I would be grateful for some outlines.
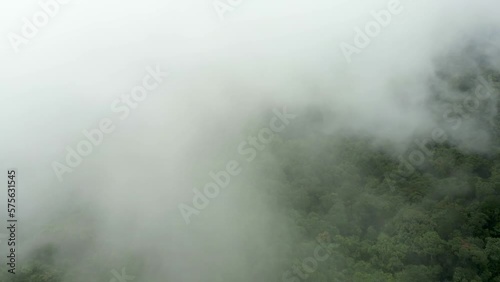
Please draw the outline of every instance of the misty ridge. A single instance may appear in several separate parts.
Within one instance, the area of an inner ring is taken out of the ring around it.
[[[312,281],[316,282],[431,281],[500,281],[500,4],[490,0],[469,1],[343,0],[253,0],[119,1],[43,0],[0,4],[0,25],[4,40],[0,44],[0,74],[2,151],[5,180],[0,200],[0,281],[22,282],[139,282]]]

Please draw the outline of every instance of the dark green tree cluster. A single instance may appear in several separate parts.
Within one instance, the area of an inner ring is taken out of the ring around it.
[[[276,153],[281,161],[287,189],[281,189],[279,205],[285,206],[300,233],[294,246],[305,246],[297,249],[297,259],[312,249],[303,242],[313,242],[317,235],[326,232],[336,247],[330,259],[320,264],[317,270],[309,275],[308,281],[500,281],[500,155],[464,154],[448,144],[434,146],[434,158],[429,158],[425,167],[395,181],[396,189],[392,190],[386,179],[387,172],[396,171],[399,164],[386,154],[371,147],[368,141],[317,136],[308,140],[289,140],[275,146]]]
[[[484,75],[495,89],[491,102],[469,116],[490,135],[485,150],[473,150],[456,142],[460,138],[451,138],[444,142],[429,142],[426,146],[432,155],[426,155],[425,162],[410,173],[400,174],[401,160],[391,153],[390,146],[367,138],[345,134],[330,135],[304,130],[296,128],[293,134],[283,134],[270,145],[268,153],[263,153],[252,164],[252,169],[260,177],[254,184],[266,205],[276,207],[276,212],[285,215],[281,226],[276,226],[275,245],[268,248],[279,251],[280,255],[268,255],[261,250],[249,248],[243,256],[249,256],[248,262],[253,265],[252,280],[244,279],[232,271],[215,275],[205,281],[266,281],[270,270],[282,269],[271,282],[277,281],[346,282],[413,282],[430,281],[481,282],[485,281],[500,282],[500,114],[499,92],[500,74],[485,68]],[[26,282],[109,281],[110,258],[103,265],[101,257],[83,264],[77,256],[62,262],[53,258],[68,256],[62,247],[49,244],[36,249],[17,271],[16,275],[9,275],[3,265],[0,270],[0,281]],[[451,89],[460,95],[472,91],[477,80],[468,73],[454,77],[455,69],[438,73],[440,79],[449,81]],[[329,253],[328,259],[317,263],[313,269],[303,263],[305,258],[311,257],[318,243]],[[131,255],[130,260],[122,258],[122,264],[135,269],[137,281],[141,281],[142,260]],[[456,99],[447,95],[440,95],[437,89],[434,103],[448,102],[453,103]],[[313,113],[310,123],[302,122],[301,126],[307,126],[321,122],[321,114]],[[71,265],[89,265],[88,269],[76,269]],[[286,278],[281,274],[291,269]],[[288,237],[283,235],[285,229],[289,230]],[[84,246],[74,253],[84,252]]]

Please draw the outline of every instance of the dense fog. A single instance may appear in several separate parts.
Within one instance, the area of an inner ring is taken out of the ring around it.
[[[81,1],[43,0],[39,1],[6,1],[0,5],[0,78],[2,146],[2,170],[16,169],[18,185],[16,195],[16,275],[9,271],[9,229],[0,234],[1,281],[147,281],[377,281],[410,281],[406,266],[380,267],[371,259],[348,258],[351,243],[333,238],[363,238],[373,231],[374,241],[381,240],[390,215],[359,221],[357,227],[344,227],[361,212],[347,207],[365,201],[375,207],[384,201],[407,203],[400,184],[405,179],[439,170],[432,167],[439,145],[487,161],[491,194],[498,198],[500,174],[499,148],[500,22],[498,1],[315,0],[253,0]],[[428,209],[435,197],[472,199],[467,186],[469,174],[477,170],[456,165],[439,181],[416,180],[412,187],[440,185],[402,206],[387,208],[396,219],[404,209]],[[490,276],[460,278],[456,268],[445,266],[427,281],[500,281],[498,261],[485,254]],[[350,260],[369,260],[381,274],[363,275],[348,271]],[[332,257],[322,262],[317,258],[315,236],[328,233]],[[286,272],[310,256],[319,264],[305,276]],[[445,265],[431,258],[408,254],[404,265]],[[8,226],[7,193],[2,191],[0,219]],[[362,155],[368,152],[385,156],[380,163]],[[338,197],[346,203],[330,205],[325,197]],[[451,240],[447,233],[436,231],[443,240]],[[485,266],[478,266],[477,276],[487,272]],[[325,176],[311,176],[325,168]],[[379,177],[371,178],[374,170],[381,170]]]

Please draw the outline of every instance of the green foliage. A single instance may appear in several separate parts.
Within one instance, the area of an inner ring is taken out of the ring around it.
[[[329,259],[310,277],[309,281],[497,281],[500,274],[500,160],[499,154],[486,156],[472,153],[464,153],[448,143],[433,146],[433,158],[429,158],[425,166],[417,170],[410,177],[396,177],[392,180],[397,188],[394,192],[388,186],[385,177],[396,170],[398,163],[380,150],[371,146],[367,140],[360,140],[321,136],[316,140],[303,140],[283,141],[283,146],[272,151],[281,162],[288,189],[280,190],[280,197],[289,203],[298,230],[303,230],[305,236],[297,238],[296,247],[307,240],[313,241],[320,232],[329,232],[333,241],[338,245],[335,256]]]
[[[426,160],[426,164],[407,177],[394,176],[399,164],[385,149],[376,147],[366,138],[328,136],[319,134],[312,138],[279,139],[279,144],[270,146],[270,153],[278,165],[269,160],[261,160],[259,174],[263,179],[263,200],[285,211],[284,225],[291,230],[289,236],[293,242],[284,242],[277,226],[273,243],[282,248],[284,255],[278,258],[249,248],[248,253],[255,255],[247,260],[253,264],[255,281],[264,281],[259,276],[268,277],[269,265],[292,266],[305,271],[301,260],[311,256],[319,241],[330,254],[327,260],[318,263],[317,269],[309,274],[308,281],[323,282],[351,281],[362,282],[478,281],[500,281],[500,118],[496,116],[497,123],[491,125],[494,152],[487,155],[462,151],[451,143],[432,144],[432,156]],[[109,281],[109,270],[114,267],[108,262],[117,257],[121,264],[140,274],[144,267],[142,259],[132,256],[114,256],[113,259],[97,257],[91,262],[83,262],[96,273],[86,274],[90,270],[72,268],[71,262],[57,264],[55,259],[59,250],[55,246],[47,245],[35,251],[14,276],[6,275],[5,265],[1,270],[0,281],[26,282],[93,281]],[[74,238],[74,233],[80,234],[79,241],[90,242],[93,238],[92,233],[77,219],[63,225],[50,226],[45,232],[58,238]],[[206,281],[237,281],[241,274],[231,268],[206,279]],[[474,84],[471,77],[451,78],[453,87],[458,91],[469,91]],[[396,186],[394,192],[389,185]]]

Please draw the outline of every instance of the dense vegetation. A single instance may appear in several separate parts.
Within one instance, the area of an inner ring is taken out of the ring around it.
[[[312,132],[306,135],[292,134],[282,136],[273,143],[268,156],[259,158],[254,165],[262,177],[255,185],[261,187],[266,203],[278,207],[280,213],[286,214],[293,238],[280,248],[286,254],[281,258],[258,256],[253,260],[255,281],[264,281],[258,278],[268,271],[269,264],[284,269],[296,269],[283,278],[282,273],[275,273],[276,281],[304,281],[297,272],[307,274],[307,281],[323,282],[344,281],[366,282],[387,281],[478,281],[500,281],[500,118],[496,113],[500,108],[497,102],[489,112],[485,109],[472,113],[469,118],[479,120],[491,137],[484,150],[465,150],[454,142],[429,142],[426,146],[433,155],[426,155],[425,161],[407,176],[396,173],[401,164],[396,155],[391,154],[389,144],[375,146],[370,138],[345,134],[341,136]],[[72,261],[58,262],[51,258],[59,251],[57,245],[46,244],[32,255],[29,263],[23,260],[23,265],[13,277],[2,268],[1,281],[30,282],[57,282],[72,276],[81,278],[84,272],[68,272],[66,268]],[[318,244],[325,246],[330,255],[327,260],[317,263],[317,270],[305,269],[303,259],[310,257]],[[136,281],[143,281],[140,277],[142,262],[120,257],[128,267],[136,269]],[[214,277],[207,277],[206,281],[238,281],[238,277],[228,272]],[[95,263],[90,269],[101,274],[105,282],[109,280],[108,267]],[[454,83],[461,92],[472,90],[463,76]],[[490,83],[498,85],[498,75],[487,73]],[[402,156],[407,159],[409,152],[419,148],[414,145]],[[322,122],[313,113],[310,123]],[[449,133],[455,129],[443,127],[444,131]],[[276,246],[281,244],[279,236],[276,236]]]

